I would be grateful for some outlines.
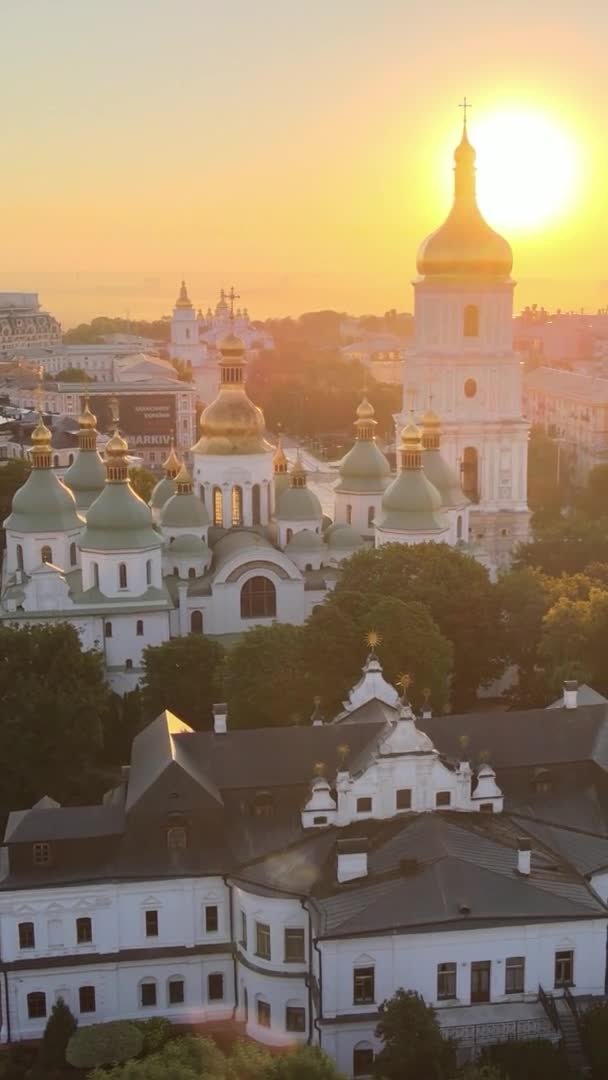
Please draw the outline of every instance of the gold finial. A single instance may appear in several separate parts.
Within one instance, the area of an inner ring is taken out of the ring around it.
[[[314,766],[314,772],[316,776],[323,776],[325,771],[325,764],[321,761],[317,761]]]
[[[381,644],[382,638],[375,630],[370,630],[366,635],[366,642],[369,647],[373,651]]]
[[[35,411],[41,414],[42,394],[42,389],[39,383],[34,392],[35,407]]]
[[[431,692],[430,688],[427,687],[423,689],[422,694],[423,699],[426,704],[428,704],[428,700],[429,702],[431,696]]]
[[[472,104],[467,101],[466,94],[463,99],[463,102],[459,103],[459,108],[463,109],[463,126],[466,132],[467,122],[467,110],[472,109]]]
[[[404,691],[407,691],[412,684],[413,680],[411,676],[407,673],[403,673],[398,677],[396,685]]]
[[[348,744],[345,743],[338,745],[337,750],[339,757],[341,767],[344,768],[350,749]]]
[[[234,323],[234,300],[240,299],[240,295],[236,293],[232,285],[230,291],[226,297],[230,304],[230,318],[232,323]]]
[[[279,432],[276,449],[275,450],[272,461],[273,469],[274,473],[286,473],[288,469],[288,461],[282,446],[282,434]]]
[[[181,464],[176,452],[174,444],[172,443],[168,457],[163,464],[163,468],[168,477],[176,477],[181,467]]]
[[[117,427],[119,422],[119,404],[117,395],[112,395],[109,400],[109,406],[110,412],[111,422],[114,427]]]

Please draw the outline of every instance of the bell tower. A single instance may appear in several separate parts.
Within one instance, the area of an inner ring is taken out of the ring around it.
[[[454,153],[454,195],[452,207],[444,223],[422,242],[417,259],[418,278],[414,282],[416,335],[413,349],[407,360],[404,381],[404,406],[422,414],[430,405],[441,416],[443,428],[442,451],[472,504],[470,519],[471,540],[486,551],[495,567],[507,563],[514,545],[528,536],[527,477],[528,424],[522,414],[522,384],[520,363],[512,345],[513,281],[511,276],[512,254],[509,243],[488,225],[477,206],[475,184],[475,151],[468,138],[465,110],[462,138]],[[405,411],[399,419],[400,426],[406,419]]]

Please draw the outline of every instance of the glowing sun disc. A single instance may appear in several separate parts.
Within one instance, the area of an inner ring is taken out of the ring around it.
[[[579,171],[578,148],[568,131],[543,113],[530,110],[500,110],[481,116],[478,122],[470,124],[470,138],[477,152],[477,189],[479,206],[489,223],[496,227],[526,230],[532,229],[563,214],[572,202]]]

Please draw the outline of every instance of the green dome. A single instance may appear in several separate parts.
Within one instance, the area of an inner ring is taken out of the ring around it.
[[[11,513],[4,522],[4,528],[24,533],[49,533],[75,530],[82,527],[84,521],[78,514],[74,495],[51,470],[34,468],[26,481],[13,497]]]
[[[186,556],[192,556],[200,558],[210,558],[210,550],[207,544],[199,537],[193,534],[183,534],[166,546],[165,551],[167,555]]]
[[[80,548],[85,549],[90,548],[100,550],[116,551],[143,548],[159,548],[163,542],[153,526],[150,509],[146,503],[136,494],[128,483],[106,483],[104,490],[90,507],[87,516],[86,527],[80,540]]]
[[[181,528],[186,527],[199,528],[208,526],[210,522],[208,511],[200,498],[192,492],[186,493],[181,492],[172,496],[165,504],[161,513],[160,522],[163,527]]]
[[[339,491],[360,492],[384,490],[389,481],[390,473],[390,465],[384,454],[380,450],[374,441],[358,439],[343,459],[339,467],[340,479],[334,490]]]
[[[170,498],[176,493],[177,489],[174,478],[166,476],[156,483],[152,491],[149,504],[152,509],[162,509]]]
[[[290,487],[281,492],[277,499],[276,510],[276,520],[294,521],[321,520],[323,515],[322,507],[317,496],[306,487]]]
[[[308,529],[302,529],[296,533],[285,546],[285,550],[287,553],[300,551],[305,552],[320,551],[323,547],[323,542],[319,535]]]
[[[78,508],[86,510],[104,489],[106,477],[106,468],[101,458],[96,450],[92,451],[80,449],[73,463],[64,475],[64,483],[73,492]]]
[[[364,544],[364,540],[354,527],[348,524],[337,524],[325,533],[329,536],[328,543],[330,549],[351,549],[359,547]]]
[[[377,523],[380,528],[406,532],[419,532],[442,531],[447,528],[447,524],[441,512],[442,501],[438,490],[426,476],[421,467],[412,469],[403,469],[387,488],[382,500],[382,515]]]
[[[428,449],[423,452],[423,467],[425,475],[434,487],[439,491],[443,507],[455,507],[465,505],[468,501],[461,488],[456,475],[442,456],[439,449]]]

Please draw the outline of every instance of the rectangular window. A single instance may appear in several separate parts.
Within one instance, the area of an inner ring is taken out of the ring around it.
[[[218,909],[217,905],[207,905],[205,908],[205,928],[207,933],[217,932],[218,928]]]
[[[454,999],[457,995],[456,991],[457,981],[457,969],[455,963],[442,963],[437,966],[437,1000],[443,1000]]]
[[[305,941],[304,936],[304,929],[298,929],[286,928],[284,934],[284,949],[285,955],[284,957],[286,962],[304,962]]]
[[[269,925],[256,922],[256,955],[267,960],[271,960],[271,942],[270,929]]]
[[[42,992],[31,992],[27,997],[28,1016],[30,1019],[46,1017],[47,1013],[46,1006],[46,995]]]
[[[436,807],[446,807],[450,806],[451,802],[451,793],[448,791],[441,791],[436,793]]]
[[[573,962],[574,954],[572,950],[563,950],[555,952],[555,987],[569,986],[573,984]]]
[[[286,1030],[289,1032],[305,1032],[306,1015],[304,1007],[286,1006]]]
[[[374,1054],[372,1047],[355,1047],[353,1051],[353,1077],[371,1076],[373,1070]]]
[[[356,811],[359,813],[368,812],[372,811],[372,797],[358,797],[356,803]]]
[[[168,992],[168,999],[169,1005],[174,1005],[184,1003],[184,981],[181,979],[172,979],[169,981]]]
[[[35,934],[34,925],[31,921],[18,924],[19,948],[23,949],[35,948]]]
[[[491,961],[476,961],[471,964],[471,1003],[490,1002],[490,991]]]
[[[145,910],[145,931],[147,937],[158,937],[158,910]]]
[[[412,803],[412,794],[411,789],[401,789],[396,791],[396,810],[402,810],[411,809]]]
[[[375,969],[372,967],[354,968],[353,979],[353,1003],[358,1004],[374,1003],[375,998]]]
[[[82,1013],[91,1013],[96,1011],[96,1001],[95,986],[83,986],[79,988],[79,1011]]]
[[[505,993],[523,993],[525,980],[525,957],[507,957],[505,964]]]
[[[216,1001],[223,1000],[224,996],[224,976],[220,973],[213,973],[208,975],[208,997],[209,1001]]]
[[[247,949],[247,917],[245,912],[241,912],[241,944],[244,949]]]
[[[80,944],[88,943],[92,942],[92,922],[90,917],[81,917],[76,919],[76,935],[77,943]]]
[[[50,863],[51,853],[50,844],[47,842],[37,842],[33,844],[33,851],[32,853],[34,865],[47,865]]]
[[[152,1007],[156,1006],[157,1000],[157,991],[155,982],[143,982],[140,987],[140,999],[142,1007]]]
[[[257,1021],[259,1026],[270,1028],[271,1024],[271,1011],[270,1004],[264,1001],[258,1000],[257,1005]]]

